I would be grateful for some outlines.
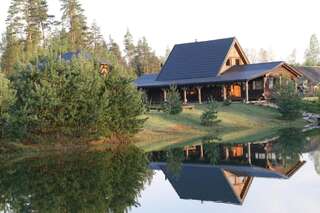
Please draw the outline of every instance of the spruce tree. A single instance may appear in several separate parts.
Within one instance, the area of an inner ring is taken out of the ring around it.
[[[209,126],[211,127],[215,125],[221,121],[218,118],[218,114],[217,116],[218,111],[217,110],[218,106],[216,102],[214,101],[210,101],[207,107],[207,108],[202,114],[200,118],[201,120],[201,125],[205,126]]]
[[[310,39],[309,46],[307,50],[305,52],[305,60],[304,65],[307,66],[315,66],[319,64],[320,60],[320,48],[318,39],[316,35],[314,34],[313,34]]]
[[[170,114],[178,114],[182,112],[182,103],[181,98],[176,86],[171,86],[167,93],[167,100],[168,101],[164,102],[164,111]]]

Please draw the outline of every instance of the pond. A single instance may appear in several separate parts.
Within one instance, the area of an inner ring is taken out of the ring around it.
[[[275,140],[235,144],[217,143],[217,138],[212,136],[204,137],[202,141],[191,145],[168,147],[163,150],[157,150],[146,153],[133,145],[110,148],[102,151],[75,152],[67,154],[47,154],[42,156],[1,159],[0,170],[0,212],[147,212],[292,212],[318,212],[320,208],[320,148],[319,131],[307,137],[295,129],[284,129]]]

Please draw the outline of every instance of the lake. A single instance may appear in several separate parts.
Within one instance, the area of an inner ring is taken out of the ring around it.
[[[196,143],[185,146],[176,145],[162,150],[156,150],[146,153],[142,150],[132,145],[115,147],[100,151],[77,152],[58,154],[49,153],[38,156],[2,158],[0,166],[0,212],[147,212],[269,212],[318,212],[320,208],[320,136],[319,131],[306,136],[296,129],[285,129],[279,133],[279,137],[269,141],[260,141],[238,144],[223,144],[216,136],[208,136]]]

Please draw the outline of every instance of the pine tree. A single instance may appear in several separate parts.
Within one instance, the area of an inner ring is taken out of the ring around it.
[[[111,36],[109,36],[108,50],[116,60],[119,65],[125,65],[125,60],[123,59],[119,45],[115,42]]]
[[[1,60],[1,68],[2,72],[8,75],[13,73],[14,71],[14,66],[22,57],[22,47],[17,35],[14,31],[12,27],[13,26],[8,26],[5,33],[2,38],[3,40],[1,46],[1,53],[2,51]]]
[[[16,63],[22,58],[22,46],[21,41],[23,37],[23,12],[22,14],[23,6],[23,0],[12,0],[8,11],[8,15],[6,21],[6,32],[3,34],[1,48],[2,55],[1,56],[1,68],[3,73],[9,74],[13,72],[13,68]]]
[[[133,37],[128,28],[127,31],[124,37],[124,44],[125,50],[124,48],[126,62],[128,67],[131,68],[132,68],[135,54],[135,46],[133,42]]]
[[[145,73],[150,73],[159,71],[160,69],[161,62],[149,45],[145,37],[143,37],[143,38],[139,40],[137,45],[136,47],[136,51],[134,61],[134,68],[136,72],[137,75],[141,75]]]
[[[167,96],[167,100],[164,104],[164,111],[170,114],[178,114],[182,112],[182,103],[181,98],[176,86],[171,86],[169,90],[168,91]]]
[[[90,48],[94,55],[99,57],[107,50],[106,47],[107,46],[105,41],[101,33],[100,29],[96,23],[94,22],[91,26],[88,35],[88,44]]]
[[[201,125],[205,126],[209,126],[211,127],[215,125],[221,121],[218,118],[218,114],[217,116],[218,111],[217,110],[218,106],[216,102],[212,101],[210,101],[210,102],[207,107],[207,108],[202,114],[200,120],[201,118]]]
[[[35,55],[37,55],[39,46],[41,42],[41,29],[40,19],[39,17],[42,12],[39,0],[26,0],[24,3],[24,19],[26,23],[25,32],[26,36],[25,41],[25,46],[26,60],[32,59],[31,58]],[[44,17],[45,19],[48,17]]]
[[[68,31],[69,46],[69,50],[76,51],[82,48],[86,47],[87,37],[87,31],[86,18],[83,14],[84,10],[81,8],[81,4],[76,0],[61,0],[62,5],[61,9],[63,13],[62,18],[62,20],[67,27]]]
[[[314,34],[310,37],[309,47],[305,52],[305,60],[304,65],[309,66],[315,66],[319,64],[320,62],[320,49],[319,42],[316,35]]]

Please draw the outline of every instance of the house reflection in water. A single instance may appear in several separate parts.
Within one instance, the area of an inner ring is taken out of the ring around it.
[[[150,167],[155,170],[161,170],[169,181],[181,199],[187,199],[228,203],[242,205],[254,178],[267,178],[288,179],[298,170],[304,165],[305,161],[303,161],[300,154],[289,156],[285,156],[283,150],[277,148],[277,142],[269,143],[227,144],[202,144],[180,148],[176,148],[174,153],[170,150],[154,152],[149,153],[149,157],[151,161]],[[171,164],[175,164],[174,168]]]

